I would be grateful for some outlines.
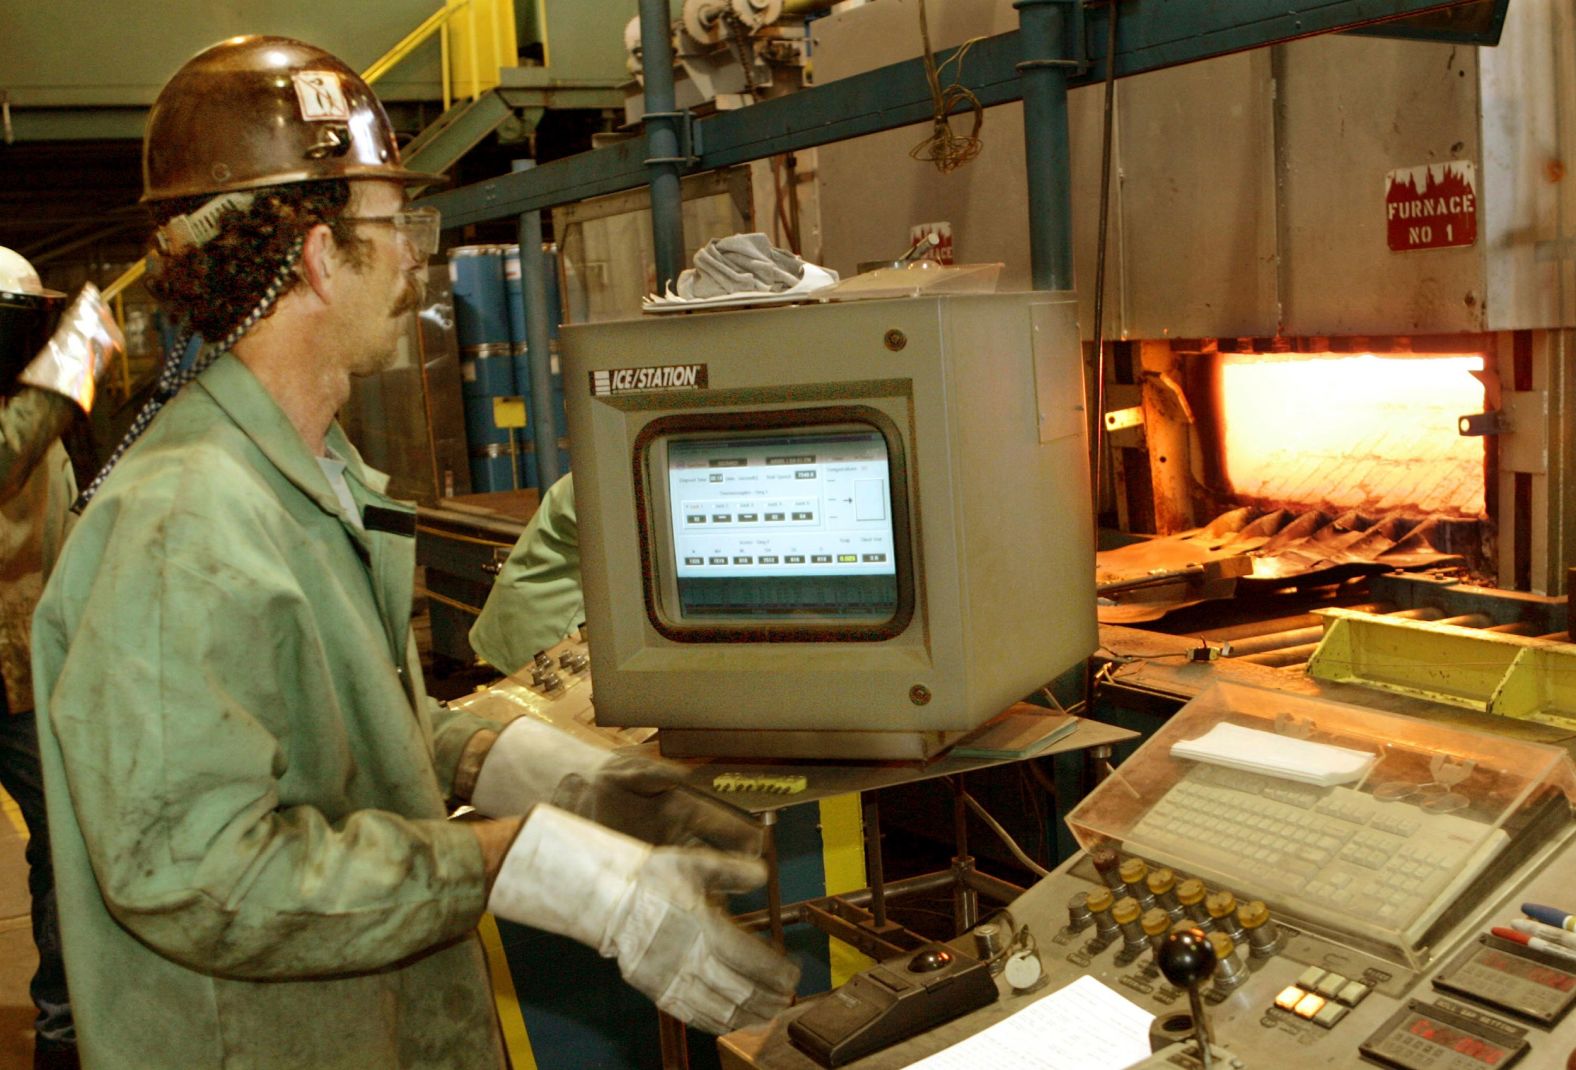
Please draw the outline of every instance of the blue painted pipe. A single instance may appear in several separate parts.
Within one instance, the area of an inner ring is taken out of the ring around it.
[[[533,401],[527,427],[538,461],[539,487],[549,487],[562,474],[557,447],[560,421],[545,402],[553,396],[549,322],[553,321],[555,314],[549,306],[547,276],[549,265],[543,249],[541,212],[534,210],[520,214],[518,227],[528,351],[529,381],[518,384],[523,391],[528,390]]]
[[[681,154],[680,125],[674,85],[669,0],[640,0],[639,9],[641,30],[646,142],[645,164],[650,176],[653,236],[657,289],[660,294],[676,279],[684,264],[681,177],[686,162]]]
[[[1071,181],[1067,98],[1069,82],[1072,4],[1081,0],[1017,0],[1023,58],[1017,66],[1021,80],[1024,118],[1032,285],[1038,290],[1073,290]]]

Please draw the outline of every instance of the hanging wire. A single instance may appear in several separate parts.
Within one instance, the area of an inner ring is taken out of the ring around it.
[[[932,162],[941,173],[948,173],[979,156],[983,143],[978,136],[983,123],[984,109],[975,94],[961,83],[963,60],[972,46],[984,38],[974,37],[965,42],[940,65],[936,64],[928,28],[926,0],[918,0],[919,20],[924,52],[924,63],[933,103],[932,133],[909,151],[912,159]],[[973,111],[973,125],[969,135],[959,135],[951,129],[951,114],[962,106]],[[953,66],[952,81],[943,87],[942,76],[949,66]]]
[[[188,383],[199,376],[222,354],[230,350],[273,306],[291,279],[303,248],[304,238],[297,238],[258,304],[218,344],[201,349],[189,368],[183,366],[183,358],[194,333],[188,325],[183,325],[165,355],[159,379],[152,397],[138,414],[133,423],[92,481],[72,506],[73,512],[81,513],[97,493],[108,476],[128,450],[146,430],[163,407]]]
[[[1094,444],[1092,484],[1094,524],[1097,544],[1105,462],[1105,415],[1106,348],[1103,340],[1104,301],[1114,120],[1115,50],[1119,0],[1107,0],[1108,12],[1099,224],[1094,294],[1093,339],[1096,350]]]

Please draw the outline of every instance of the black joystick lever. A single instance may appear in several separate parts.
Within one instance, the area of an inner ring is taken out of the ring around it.
[[[1198,929],[1188,929],[1170,933],[1158,949],[1157,963],[1163,975],[1173,986],[1187,989],[1200,1063],[1204,1070],[1209,1070],[1212,1064],[1212,1030],[1204,1010],[1200,989],[1203,983],[1212,976],[1217,960],[1214,949],[1204,932]]]

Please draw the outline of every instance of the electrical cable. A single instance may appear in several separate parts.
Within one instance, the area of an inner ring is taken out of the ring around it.
[[[975,37],[966,41],[940,65],[936,64],[928,30],[927,0],[918,0],[924,64],[934,107],[931,135],[910,150],[911,159],[932,162],[941,173],[949,173],[978,156],[984,144],[978,136],[983,123],[984,109],[975,94],[961,83],[963,59],[971,47],[983,37]],[[951,129],[951,114],[961,106],[973,110],[973,126],[969,135],[959,135]],[[952,82],[944,87],[941,80],[943,70],[956,64]]]
[[[1104,464],[1105,355],[1103,315],[1109,216],[1110,182],[1114,121],[1115,46],[1118,17],[1118,0],[1107,0],[1108,19],[1099,223],[1094,293],[1093,338],[1096,353],[1095,368],[1095,391],[1092,489],[1094,522],[1097,545]]]
[[[1004,827],[978,802],[966,792],[962,792],[961,797],[966,804],[997,836],[1019,862],[1033,873],[1040,877],[1050,877],[1050,871],[1036,862],[1026,854]]]

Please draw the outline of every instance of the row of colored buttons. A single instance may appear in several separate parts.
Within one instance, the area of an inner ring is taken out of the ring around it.
[[[1347,1014],[1348,1008],[1294,985],[1286,988],[1276,997],[1275,1006],[1326,1028],[1331,1028]]]
[[[710,516],[710,522],[720,524],[736,522],[743,523],[753,523],[761,521],[761,514],[751,513],[741,513],[736,516],[728,514],[718,514]],[[791,514],[792,521],[814,521],[814,513],[807,511],[798,511]],[[708,517],[703,514],[690,514],[686,516],[686,523],[693,525],[708,523]],[[764,514],[765,522],[784,522],[787,518],[787,514],[780,512],[769,512]]]
[[[866,563],[881,563],[887,561],[887,554],[840,554],[835,557],[837,563],[844,564],[860,563],[861,558]],[[757,558],[749,556],[736,556],[731,559],[733,565],[748,565],[753,564],[774,565],[779,563],[779,556],[764,555]],[[729,565],[731,560],[725,556],[715,556],[708,559],[697,556],[685,557],[685,565]],[[780,560],[788,564],[804,564],[806,559],[804,555],[787,555]],[[810,561],[814,563],[832,563],[834,559],[833,555],[811,555]]]
[[[1349,1008],[1357,1006],[1369,993],[1369,987],[1361,982],[1349,979],[1337,973],[1317,967],[1309,967],[1298,979],[1297,983],[1282,990],[1274,1001],[1276,1007],[1326,1028],[1334,1027],[1347,1013]]]
[[[1357,1007],[1370,992],[1370,987],[1360,981],[1349,979],[1333,971],[1328,971],[1316,966],[1309,966],[1299,977],[1296,983],[1300,987],[1311,992],[1315,992],[1328,999],[1333,999],[1350,1007]]]

